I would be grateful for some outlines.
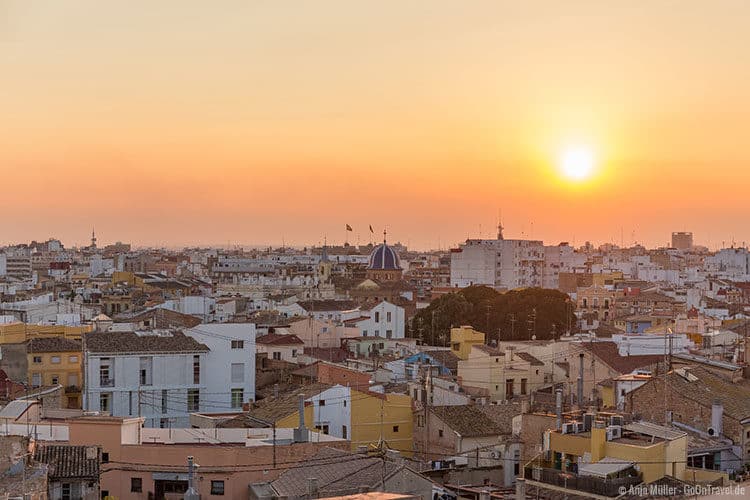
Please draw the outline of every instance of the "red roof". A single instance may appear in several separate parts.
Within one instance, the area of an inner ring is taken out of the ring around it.
[[[291,345],[304,344],[304,342],[297,336],[293,334],[282,334],[270,333],[256,338],[256,344],[273,345]]]

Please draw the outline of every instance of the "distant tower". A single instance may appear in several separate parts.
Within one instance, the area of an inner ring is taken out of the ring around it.
[[[92,230],[91,243],[90,248],[95,249],[97,248],[97,239],[95,235],[95,231],[93,227]]]
[[[321,259],[318,265],[318,278],[320,283],[326,284],[330,282],[332,274],[332,270],[333,264],[330,260],[328,255],[327,244],[327,236],[324,240],[324,244],[322,250]]]
[[[504,239],[503,234],[503,227],[500,221],[498,223],[497,230],[498,228],[497,238],[498,240],[502,240]]]

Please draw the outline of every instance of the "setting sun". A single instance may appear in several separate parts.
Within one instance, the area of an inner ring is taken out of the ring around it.
[[[592,175],[595,165],[595,160],[593,152],[590,148],[583,146],[567,147],[562,153],[560,157],[560,168],[563,175],[569,179],[578,181],[587,179]]]

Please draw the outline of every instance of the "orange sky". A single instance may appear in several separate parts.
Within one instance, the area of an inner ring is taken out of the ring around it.
[[[700,244],[750,240],[746,189],[750,186],[750,29],[750,3],[744,0],[619,2],[583,1],[363,1],[110,2],[88,1],[42,2],[0,0],[0,168],[3,188],[0,200],[0,244],[58,236],[65,244],[84,243],[94,225],[103,243],[121,240],[143,245],[222,244],[304,244],[343,240],[345,222],[356,228],[349,241],[369,239],[368,223],[417,248],[449,246],[469,236],[489,235],[501,207],[508,237],[532,236],[549,242],[619,241],[665,244],[672,230],[692,230]],[[561,178],[556,162],[561,150],[572,143],[589,145],[600,160],[595,177],[578,185]]]

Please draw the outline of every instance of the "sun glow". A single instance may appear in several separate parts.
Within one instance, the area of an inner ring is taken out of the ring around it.
[[[582,181],[587,179],[592,176],[596,162],[593,151],[589,147],[583,146],[572,146],[564,149],[560,155],[559,164],[560,169],[563,175],[571,180],[578,181]]]

